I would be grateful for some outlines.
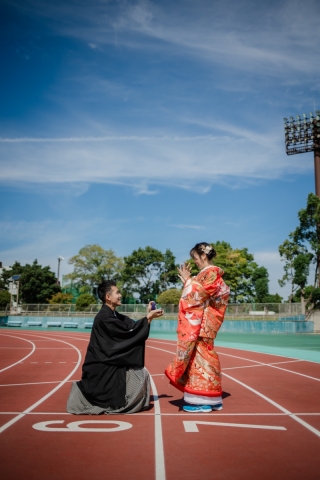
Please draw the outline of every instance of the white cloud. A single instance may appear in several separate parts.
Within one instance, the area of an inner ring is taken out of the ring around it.
[[[110,2],[92,1],[89,9],[86,1],[79,0],[60,3],[41,0],[26,0],[22,3],[15,0],[6,1],[23,11],[42,16],[54,31],[60,35],[73,37],[85,42],[94,50],[99,45],[109,44],[138,50],[164,52],[177,55],[197,58],[212,65],[218,63],[233,69],[253,72],[257,75],[289,76],[293,71],[307,76],[320,72],[320,63],[317,58],[320,41],[318,22],[320,11],[318,0],[281,0],[277,2],[257,2],[253,0],[232,0],[221,2],[210,0],[164,2],[146,1],[148,0]]]
[[[62,255],[66,259],[62,262],[61,269],[63,274],[72,271],[73,267],[68,264],[68,259],[79,251],[86,243],[99,243],[105,248],[109,248],[107,237],[117,230],[119,222],[115,221],[107,222],[106,219],[94,218],[95,219],[77,221],[49,220],[29,222],[25,221],[4,221],[0,222],[0,259],[4,265],[12,265],[16,260],[22,264],[31,263],[36,259],[42,266],[49,265],[53,271],[56,271],[58,255]],[[103,230],[100,229],[103,224]]]
[[[195,229],[197,230],[206,228],[203,226],[196,225],[180,224],[173,224],[169,226],[175,227],[181,229]]]
[[[58,184],[68,183],[84,185],[81,190],[91,183],[111,183],[134,186],[140,193],[155,194],[155,190],[147,185],[171,185],[181,188],[192,188],[202,193],[206,192],[213,183],[230,183],[255,179],[276,179],[286,174],[304,173],[312,170],[312,159],[301,162],[298,156],[286,156],[283,141],[271,133],[263,135],[247,130],[226,125],[218,126],[212,123],[212,131],[220,128],[229,134],[217,135],[190,136],[150,135],[119,136],[76,138],[28,138],[4,139],[0,142],[1,166],[0,181],[7,183],[21,182],[36,184]],[[211,125],[206,121],[207,128]]]

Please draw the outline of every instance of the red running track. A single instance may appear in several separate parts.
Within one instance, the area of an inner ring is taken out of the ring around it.
[[[218,347],[223,373],[224,411],[207,414],[188,414],[182,411],[181,393],[169,385],[163,372],[175,352],[175,342],[151,339],[147,342],[146,365],[152,377],[153,390],[152,405],[148,411],[133,415],[71,416],[64,411],[72,382],[80,378],[81,366],[90,334],[67,332],[14,331],[10,329],[0,329],[0,398],[1,478],[13,480],[24,478],[29,480],[48,479],[100,480],[104,478],[115,480],[130,479],[183,480],[203,478],[228,480],[301,479],[320,479],[319,449],[320,445],[320,364],[289,358],[222,347]]]

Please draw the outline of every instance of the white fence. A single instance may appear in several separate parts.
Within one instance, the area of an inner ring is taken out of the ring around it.
[[[268,320],[276,320],[280,318],[284,318],[302,316],[302,308],[301,303],[291,303],[271,304],[252,303],[248,304],[229,304],[226,312],[225,319],[240,320],[246,319],[247,320],[259,320],[263,319]],[[76,311],[76,304],[20,304],[14,312],[9,306],[0,309],[0,315],[46,316],[95,316],[101,307],[101,304],[93,304],[81,311]],[[117,308],[117,311],[128,315],[134,318],[141,317],[146,311],[148,305],[140,304],[124,304]],[[178,305],[161,305],[165,314],[164,318],[169,318],[173,319],[177,318],[178,309]]]

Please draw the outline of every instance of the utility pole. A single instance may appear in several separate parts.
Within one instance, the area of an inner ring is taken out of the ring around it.
[[[60,278],[60,264],[63,259],[64,261],[64,257],[60,256],[58,258],[58,265],[57,280],[57,284],[60,285],[59,276]]]
[[[20,284],[19,279],[20,279],[20,275],[13,275],[10,280],[9,286],[10,300],[10,314],[14,314],[14,315],[22,313],[18,303],[19,301],[19,288]]]

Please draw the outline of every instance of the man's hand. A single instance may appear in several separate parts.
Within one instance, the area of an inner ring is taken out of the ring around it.
[[[147,315],[148,323],[150,324],[153,319],[156,318],[161,317],[164,313],[163,309],[158,309],[154,310],[151,310]]]
[[[156,302],[152,301],[150,301],[148,304],[147,311],[148,313],[152,311],[152,304]]]

